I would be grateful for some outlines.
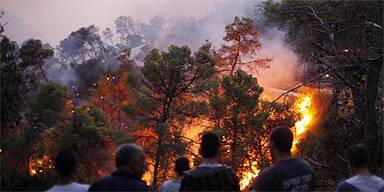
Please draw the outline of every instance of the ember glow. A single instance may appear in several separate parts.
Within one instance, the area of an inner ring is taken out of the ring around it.
[[[45,155],[40,159],[31,159],[29,162],[29,175],[34,176],[38,174],[44,173],[47,169],[52,169],[53,167],[53,161],[48,157],[50,156]]]
[[[251,169],[247,171],[242,174],[242,178],[239,183],[240,187],[241,190],[245,190],[251,183],[252,185],[253,180],[257,177],[260,171],[259,167],[256,161],[250,161],[246,160],[244,164],[245,166],[249,166]]]
[[[313,122],[314,118],[315,110],[313,107],[313,97],[309,94],[300,95],[295,102],[294,111],[298,113],[302,117],[295,123],[294,132],[295,137],[293,143],[293,152],[297,154],[297,145],[304,138],[304,134],[310,127]],[[249,187],[260,172],[259,166],[257,161],[245,161],[244,165],[252,168],[242,173],[242,178],[240,181],[240,186],[241,190],[245,190]]]
[[[295,128],[294,135],[295,133],[295,138],[293,142],[293,153],[297,152],[297,146],[299,143],[303,138],[303,134],[308,130],[312,123],[314,119],[314,115],[315,113],[312,99],[314,98],[310,95],[308,94],[297,99],[295,106],[295,110],[301,115],[301,119],[295,123]]]

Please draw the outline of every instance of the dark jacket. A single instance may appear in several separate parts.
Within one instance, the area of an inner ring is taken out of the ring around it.
[[[186,172],[182,181],[180,187],[179,191],[240,191],[239,181],[231,168],[226,166],[217,166],[213,167],[209,166],[199,166]]]
[[[104,178],[103,178],[97,181],[90,186],[89,191],[149,191],[149,189],[145,182],[129,173],[125,171],[118,170],[114,172],[109,176]]]
[[[307,162],[298,158],[291,158],[293,159],[280,160],[274,163],[272,167],[264,170],[260,174],[256,179],[252,187],[253,190],[258,191],[313,191],[316,185],[315,180],[314,174],[312,169]]]

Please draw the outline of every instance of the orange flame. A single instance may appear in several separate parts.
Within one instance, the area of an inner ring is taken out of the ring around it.
[[[313,105],[312,97],[309,93],[305,95],[301,96],[297,99],[295,103],[294,110],[302,116],[302,118],[295,123],[295,128],[294,135],[295,133],[295,138],[293,142],[293,152],[296,153],[297,151],[297,145],[303,138],[303,134],[309,129],[311,124],[313,123],[315,112]],[[260,171],[260,170],[256,161],[248,162],[250,161],[245,161],[244,165],[249,167],[250,165],[251,169],[242,173],[242,178],[240,181],[240,186],[241,190],[245,190],[258,175]]]
[[[45,155],[40,159],[35,159],[30,160],[29,165],[29,174],[30,176],[34,176],[40,173],[44,173],[47,169],[49,169],[53,168],[53,163],[49,156]]]
[[[246,171],[242,174],[242,180],[241,178],[239,185],[240,183],[240,188],[241,190],[245,190],[258,175],[260,171],[260,169],[259,169],[256,161],[250,161],[246,160],[244,164],[244,166],[250,166],[251,168],[250,170]]]
[[[295,111],[297,111],[302,117],[300,120],[295,123],[295,130],[294,135],[295,133],[295,138],[293,142],[293,153],[297,152],[297,146],[299,143],[303,138],[303,133],[305,133],[310,127],[313,121],[315,113],[314,113],[312,97],[311,95],[304,95],[297,100],[295,106]]]

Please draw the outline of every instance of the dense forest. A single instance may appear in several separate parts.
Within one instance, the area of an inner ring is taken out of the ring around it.
[[[119,144],[132,142],[141,145],[145,150],[149,167],[143,178],[156,191],[162,182],[172,177],[170,170],[177,155],[186,155],[195,166],[201,160],[197,149],[200,133],[210,129],[222,137],[221,162],[231,166],[238,176],[242,190],[246,190],[261,170],[271,166],[271,158],[268,152],[268,136],[273,128],[281,126],[293,128],[295,136],[293,153],[308,161],[315,171],[319,190],[333,190],[341,179],[348,177],[348,169],[344,154],[345,149],[352,144],[365,143],[370,150],[371,170],[378,175],[383,175],[383,112],[384,108],[383,81],[383,1],[298,1],[284,0],[280,1],[267,1],[254,7],[255,11],[247,16],[236,16],[225,26],[221,44],[213,43],[200,27],[213,18],[197,19],[183,17],[168,19],[158,16],[145,23],[128,16],[120,16],[114,21],[115,27],[102,30],[95,25],[85,26],[67,35],[56,48],[37,39],[28,39],[20,45],[4,34],[8,25],[0,19],[1,103],[1,190],[46,190],[56,181],[53,159],[59,150],[72,149],[79,155],[78,180],[85,183],[91,183],[114,170],[114,151]],[[286,57],[283,51],[267,57],[261,54],[264,44],[268,44],[268,38],[262,39],[272,33],[271,28],[285,33],[284,40],[298,55],[299,63],[294,70],[280,67],[278,71],[295,71],[293,82],[280,82],[278,86],[260,85],[257,76],[271,68],[277,57]],[[6,9],[1,15],[7,14]]]

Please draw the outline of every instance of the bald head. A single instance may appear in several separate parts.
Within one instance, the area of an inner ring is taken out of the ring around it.
[[[135,144],[123,144],[118,147],[115,158],[115,161],[117,169],[125,169],[137,176],[140,177],[144,174],[145,170],[145,155],[143,149],[139,146]]]

